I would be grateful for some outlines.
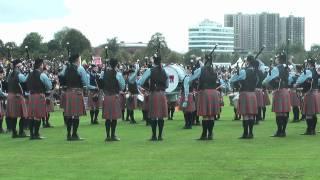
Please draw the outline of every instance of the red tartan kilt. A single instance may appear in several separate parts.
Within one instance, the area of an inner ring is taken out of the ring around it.
[[[303,114],[308,115],[312,115],[319,114],[320,112],[320,95],[319,95],[317,90],[313,90],[305,94],[304,99],[303,108],[302,110]]]
[[[264,106],[266,106],[271,104],[268,92],[266,91],[263,92],[264,96]]]
[[[205,89],[207,90],[202,90],[198,92],[197,105],[197,115],[200,116],[207,116],[211,117],[215,115],[220,114],[220,107],[221,109],[220,102],[220,94],[217,90],[213,89]]]
[[[28,103],[28,117],[33,118],[41,119],[42,118],[46,117],[47,113],[47,108],[45,95],[43,94],[32,94],[29,96]]]
[[[9,93],[7,98],[6,115],[8,117],[12,118],[23,117],[27,117],[28,115],[26,102],[23,96],[22,95],[18,95],[11,93]]]
[[[298,97],[297,93],[294,91],[291,90],[289,91],[290,95],[290,99],[291,105],[292,107],[296,106],[299,107],[300,105],[300,99]]]
[[[102,116],[104,119],[115,120],[116,120],[122,117],[120,101],[121,97],[117,95],[114,95],[110,96],[104,96],[103,107],[102,111]]]
[[[194,112],[196,110],[195,99],[193,94],[191,93],[189,93],[188,98],[188,100],[187,107],[183,108],[185,107],[182,107],[183,103],[185,100],[184,94],[181,95],[179,106],[179,109],[185,112]]]
[[[81,89],[69,89],[71,90],[67,90],[65,94],[65,107],[64,105],[65,116],[69,117],[74,116],[81,116],[86,115],[86,112],[84,102],[83,93]]]
[[[102,103],[102,99],[100,94],[99,91],[92,91],[90,90],[88,94],[88,107],[91,108],[100,108]],[[96,94],[97,95],[98,93],[98,101],[94,101],[93,98]]]
[[[290,94],[288,90],[286,89],[281,89],[273,92],[272,112],[279,113],[286,113],[291,111]]]
[[[125,109],[125,105],[126,101],[124,93],[120,93],[119,95],[120,109],[123,110]]]
[[[136,109],[138,105],[137,99],[137,95],[132,95],[132,96],[126,99],[126,101],[127,109],[132,110]]]
[[[66,92],[62,91],[60,97],[60,107],[62,110],[65,106],[65,93]]]
[[[258,112],[258,108],[256,92],[240,92],[239,96],[238,105],[238,109],[237,109],[239,114],[244,115],[256,115]]]
[[[0,118],[3,118],[5,115],[5,111],[6,113],[4,106],[5,101],[4,103],[4,101],[0,100]]]
[[[149,103],[148,101],[149,106],[148,110],[149,118],[153,119],[158,118],[162,119],[168,116],[168,108],[167,99],[165,93],[162,91],[158,91],[156,92],[151,92],[151,94],[149,96]]]
[[[144,102],[143,100],[141,109],[145,111],[148,111],[149,109],[149,95],[144,95]]]
[[[260,89],[259,89],[255,90],[255,91],[257,102],[257,106],[260,107],[264,107],[265,105],[264,98],[264,94],[262,90]]]
[[[47,99],[48,102],[46,102],[46,106],[48,107],[46,107],[47,113],[52,112],[54,112],[54,100],[50,99]]]

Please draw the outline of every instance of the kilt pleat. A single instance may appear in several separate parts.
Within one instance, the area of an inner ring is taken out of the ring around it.
[[[297,91],[291,90],[289,91],[290,95],[290,100],[292,108],[293,107],[295,106],[299,107],[300,105],[300,100],[296,92]]]
[[[84,102],[83,93],[81,89],[68,89],[65,94],[65,107],[64,105],[65,116],[69,117],[74,116],[81,116],[86,115],[86,112]]]
[[[60,108],[63,109],[64,109],[65,105],[65,98],[66,100],[65,95],[65,91],[61,91],[60,100]]]
[[[123,110],[124,110],[126,106],[126,102],[125,95],[122,91],[119,95],[120,109]]]
[[[103,110],[102,115],[103,119],[116,120],[122,117],[121,108],[120,99],[121,98],[117,95],[106,96],[108,95],[104,96],[103,107],[102,112]]]
[[[256,92],[240,92],[239,96],[238,105],[238,113],[242,115],[256,115],[258,113],[258,109],[257,100]]]
[[[264,99],[264,106],[267,106],[271,104],[268,92],[267,91],[263,91]]]
[[[4,107],[5,101],[1,100],[0,100],[0,118],[3,118],[5,116],[6,112]]]
[[[149,96],[149,103],[148,112],[149,118],[154,119],[158,118],[161,119],[162,119],[168,116],[168,108],[167,99],[165,93],[162,91],[157,91],[155,92],[151,92]]]
[[[6,112],[6,116],[10,117],[11,118],[23,117],[27,117],[28,115],[26,102],[24,97],[20,94],[18,94],[8,93],[7,101]]]
[[[218,91],[214,89],[206,89],[198,92],[197,103],[197,112],[198,116],[207,116],[211,117],[215,115],[220,114],[220,110],[221,106],[220,101],[220,96]]]
[[[313,90],[305,94],[304,99],[302,111],[303,113],[304,114],[308,116],[318,114],[320,113],[320,96],[317,90]]]
[[[185,108],[181,106],[183,105],[185,98],[183,93],[181,96],[179,105],[179,109],[185,112],[194,112],[196,109],[195,98],[193,94],[191,93],[189,93],[188,95],[188,99],[187,108],[186,106]]]
[[[138,104],[137,99],[137,95],[131,95],[130,97],[126,99],[126,103],[127,107],[128,110],[132,110],[136,109]]]
[[[285,113],[290,112],[291,108],[290,97],[289,91],[286,89],[281,89],[274,91],[273,96],[272,108],[272,112],[279,113]]]
[[[46,117],[47,113],[47,108],[45,95],[43,94],[32,94],[29,96],[28,103],[28,117],[31,118],[35,118],[40,119]]]
[[[90,90],[88,94],[88,108],[91,109],[96,108],[94,109],[99,108],[100,108],[102,104],[102,102],[101,93],[98,91],[94,91]],[[94,100],[94,96],[98,96],[98,100],[96,101]]]
[[[260,89],[256,89],[255,92],[256,93],[257,105],[259,107],[264,107],[265,105],[264,98],[264,94],[262,90]]]
[[[144,102],[143,100],[141,109],[145,111],[148,111],[149,109],[149,95],[144,95]]]

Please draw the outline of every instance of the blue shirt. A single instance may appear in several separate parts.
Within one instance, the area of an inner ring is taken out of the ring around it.
[[[246,71],[243,69],[242,68],[239,72],[239,76],[238,74],[234,74],[230,79],[229,81],[230,83],[231,88],[233,88],[234,84],[235,83],[239,81],[247,79],[246,78]]]
[[[274,67],[271,71],[271,75],[268,73],[267,77],[263,80],[262,84],[265,85],[269,85],[270,82],[276,78],[279,77],[279,71],[278,67]],[[288,78],[288,82],[292,82],[294,80],[290,79],[290,77],[289,75]]]
[[[40,75],[40,79],[41,81],[44,85],[47,91],[52,89],[52,82],[51,81],[45,73],[41,73]]]
[[[136,77],[139,69],[136,68],[134,72],[130,74],[128,78],[128,82],[131,84],[134,84],[136,81]]]
[[[118,82],[121,92],[122,91],[125,89],[125,81],[122,74],[119,72],[116,73],[116,78]],[[104,71],[102,71],[100,75],[100,79],[103,79],[104,77]]]
[[[90,85],[89,81],[88,74],[83,67],[84,66],[79,65],[77,69],[77,71],[81,78],[82,84],[83,84],[85,88],[93,89],[97,89],[95,88],[97,87]],[[67,66],[65,64],[63,68],[63,70],[58,74],[61,76],[65,76],[65,74]]]
[[[142,76],[137,83],[138,86],[142,86],[145,82],[151,75],[151,69],[150,68],[148,69],[144,72]],[[167,77],[166,86],[167,88],[169,84],[169,80]],[[167,72],[166,75],[168,76]],[[155,67],[157,67],[156,65]]]

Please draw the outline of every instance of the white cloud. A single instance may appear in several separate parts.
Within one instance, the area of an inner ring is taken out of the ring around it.
[[[107,38],[111,38],[117,36],[121,41],[132,42],[136,42],[140,41],[147,42],[155,32],[160,32],[164,34],[170,48],[180,52],[187,52],[187,46],[188,36],[187,31],[188,27],[200,22],[206,18],[222,23],[224,14],[228,13],[245,12],[243,13],[275,12],[280,13],[281,16],[286,16],[292,13],[293,15],[306,17],[306,47],[308,48],[313,43],[320,42],[320,37],[316,35],[319,30],[317,24],[318,18],[315,14],[318,7],[299,0],[270,0],[266,1],[246,0],[237,1],[233,0],[192,0],[184,2],[182,1],[164,0],[160,1],[150,0],[137,0],[133,1],[127,0],[108,1],[104,0],[65,0],[65,5],[69,12],[66,17],[58,19],[50,19],[43,21],[32,21],[20,23],[8,24],[0,24],[0,37],[5,41],[14,41],[21,43],[27,32],[36,31],[45,36],[45,41],[52,39],[54,33],[65,26],[77,28],[87,36],[94,46],[105,43]]]

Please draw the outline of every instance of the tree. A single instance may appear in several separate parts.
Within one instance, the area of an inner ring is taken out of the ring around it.
[[[21,45],[21,49],[23,49],[24,51],[25,46],[29,46],[28,47],[30,51],[39,52],[41,48],[41,45],[43,38],[41,35],[36,32],[32,32],[28,34],[27,34],[23,41],[23,43]]]
[[[68,29],[66,34],[65,35],[62,40],[62,47],[67,49],[68,48],[70,48],[71,54],[73,53],[77,53],[81,54],[82,53],[86,50],[90,50],[91,52],[91,45],[89,40],[79,31],[75,29]],[[67,43],[69,43],[69,47],[68,47]]]
[[[0,59],[1,59],[6,56],[6,49],[2,40],[0,38]]]
[[[107,39],[107,44],[106,44],[108,48],[108,52],[109,58],[113,58],[117,56],[117,52],[118,53],[120,48],[117,37],[113,37],[115,38]]]
[[[165,40],[165,37],[160,33],[158,32],[153,35],[152,36],[148,43],[146,51],[147,55],[151,56],[158,50],[160,50],[160,53],[163,59],[166,59],[168,54],[170,53],[170,49],[169,51],[167,44]]]

